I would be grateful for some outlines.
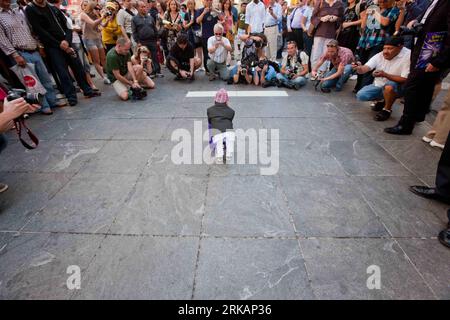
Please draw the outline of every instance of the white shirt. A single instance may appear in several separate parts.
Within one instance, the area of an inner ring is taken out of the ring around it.
[[[225,63],[227,58],[228,52],[225,48],[224,45],[229,46],[232,46],[231,45],[228,39],[222,36],[221,41],[225,44],[218,47],[214,53],[209,53],[209,56],[214,62],[219,63]],[[214,48],[217,41],[216,36],[211,36],[208,40],[207,46],[208,50]]]
[[[270,2],[269,5],[266,10],[266,13],[264,23],[264,27],[272,26],[277,25],[281,21],[282,17],[282,8],[280,4],[276,3],[274,5],[270,5]],[[274,17],[270,14],[269,9],[271,7],[273,8],[273,12],[274,14],[277,18],[276,19],[272,18]]]
[[[408,77],[410,69],[410,60],[411,50],[404,47],[397,56],[392,59],[393,60],[388,60],[383,57],[383,52],[381,52],[372,57],[365,65],[370,67],[372,69],[380,70],[392,75],[399,76],[404,78]],[[383,87],[389,80],[384,77],[376,77],[374,81],[374,85],[378,87]]]
[[[250,25],[252,34],[253,33],[261,33],[265,30],[263,28],[264,24],[266,9],[264,4],[261,0],[257,5],[253,1],[247,5],[246,10],[246,14],[245,23],[249,25]]]

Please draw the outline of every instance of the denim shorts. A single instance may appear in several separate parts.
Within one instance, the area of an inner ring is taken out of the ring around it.
[[[103,48],[102,40],[99,38],[97,39],[83,39],[85,45],[88,50],[93,49],[99,49]]]

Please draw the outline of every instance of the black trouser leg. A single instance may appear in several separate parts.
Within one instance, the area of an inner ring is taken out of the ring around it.
[[[416,122],[421,122],[425,120],[425,115],[429,112],[435,85],[439,79],[439,72],[428,73],[423,70],[412,70],[409,75],[405,85],[405,93],[404,98],[405,100],[403,116]]]
[[[300,29],[293,29],[293,32],[295,36],[295,40],[297,44],[298,49],[300,50],[304,50],[303,35],[303,31],[300,27]]]
[[[66,54],[64,54],[65,57],[68,65],[69,65],[78,84],[83,92],[85,96],[89,95],[93,93],[92,89],[88,83],[87,80],[85,71],[83,66],[78,56],[74,57],[72,57]]]
[[[442,153],[438,165],[435,184],[436,184],[436,189],[439,194],[447,198],[450,198],[450,133]],[[449,219],[450,222],[450,216]]]
[[[77,102],[76,90],[73,84],[72,79],[69,73],[68,68],[67,61],[64,53],[58,48],[45,48],[48,55],[49,60],[60,82],[62,90],[69,102]]]
[[[209,71],[207,67],[207,63],[209,56],[207,45],[207,41],[202,41],[203,57],[203,61],[204,67],[207,73]]]

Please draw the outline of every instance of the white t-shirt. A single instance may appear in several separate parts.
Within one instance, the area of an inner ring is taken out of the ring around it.
[[[220,63],[225,63],[227,58],[228,52],[225,48],[224,46],[219,46],[213,54],[209,53],[209,57],[215,62]],[[217,41],[216,37],[215,36],[211,36],[208,40],[207,47],[208,45],[208,50],[214,47]],[[221,41],[225,44],[223,45],[231,46],[231,45],[228,39],[222,36]]]
[[[380,70],[390,74],[406,78],[408,77],[410,69],[410,60],[411,50],[404,47],[397,56],[392,59],[393,60],[388,60],[383,57],[383,52],[381,52],[372,57],[365,65],[373,69]],[[384,77],[376,77],[374,81],[374,85],[378,87],[383,87],[387,83],[388,79]]]

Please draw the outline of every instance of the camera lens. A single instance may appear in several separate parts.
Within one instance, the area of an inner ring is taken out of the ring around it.
[[[43,101],[44,95],[43,95],[39,93],[27,93],[25,97],[26,102],[30,104],[35,104],[42,105],[43,103]]]

